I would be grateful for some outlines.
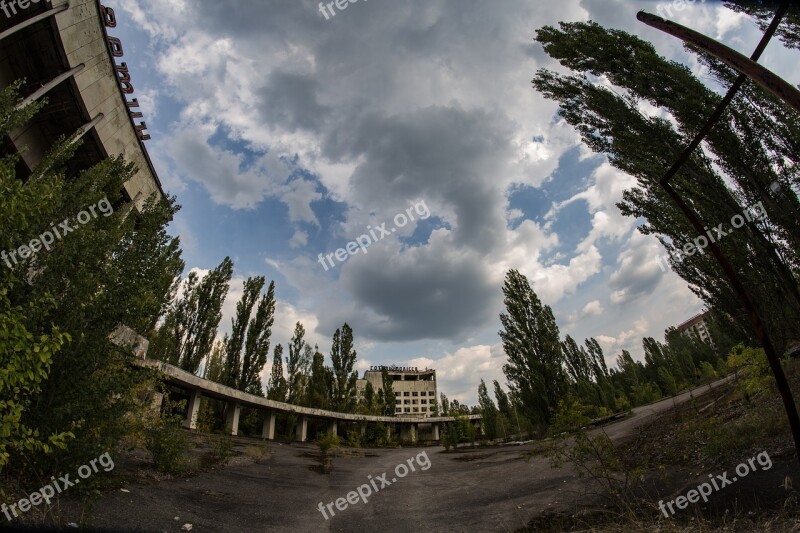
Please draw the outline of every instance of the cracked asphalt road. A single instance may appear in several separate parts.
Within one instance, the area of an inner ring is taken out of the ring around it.
[[[526,525],[530,519],[546,509],[568,509],[581,498],[587,480],[577,477],[570,468],[552,469],[547,458],[535,457],[528,462],[522,456],[528,446],[503,446],[446,455],[441,447],[365,450],[367,455],[335,457],[331,474],[322,474],[312,469],[319,463],[311,456],[318,448],[310,444],[272,444],[273,455],[258,464],[253,463],[214,469],[189,478],[126,484],[125,491],[115,490],[107,493],[94,505],[92,525],[120,530],[179,532],[183,524],[192,523],[192,532],[304,532],[308,531],[383,532],[450,532],[513,531]],[[417,464],[417,469],[371,496],[366,504],[360,500],[326,519],[318,509],[318,503],[330,503],[386,472],[388,481],[393,479],[395,467],[424,451],[430,460],[431,467],[423,472]],[[672,398],[634,409],[633,415],[603,428],[612,439],[618,440],[630,435],[646,418],[673,407]],[[690,398],[688,391],[673,400],[677,404]],[[695,397],[709,390],[705,385],[694,390]],[[237,447],[256,441],[237,439]]]

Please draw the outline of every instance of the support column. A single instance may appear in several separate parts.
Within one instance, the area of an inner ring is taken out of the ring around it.
[[[239,420],[241,409],[241,405],[235,402],[230,402],[227,407],[226,420],[226,430],[228,434],[235,436],[238,434],[238,430]]]
[[[65,80],[84,70],[85,65],[82,63],[67,71],[57,76],[45,84],[30,95],[24,98],[21,102],[16,105],[17,110],[22,109],[34,101],[45,95],[53,88]]]
[[[28,19],[0,33],[0,40],[1,40],[17,32],[38,22],[68,9],[69,5],[67,2]]]
[[[276,423],[276,415],[274,411],[266,411],[264,420],[262,428],[262,439],[269,440],[274,440],[275,427]]]
[[[410,433],[411,441],[412,445],[417,443],[418,431],[418,423],[414,423],[410,425]]]
[[[296,428],[296,441],[305,442],[307,438],[307,418],[302,415],[298,417]]]
[[[197,421],[201,400],[201,390],[195,390],[190,392],[190,395],[187,407],[187,413],[183,425],[186,428],[193,430],[197,428]],[[163,398],[162,394],[159,401]]]
[[[332,434],[333,435],[337,435],[338,429],[338,425],[337,420],[333,419],[328,421],[328,433]]]
[[[439,423],[433,423],[432,425],[433,435],[433,439],[431,440],[438,441],[440,440],[440,430]]]

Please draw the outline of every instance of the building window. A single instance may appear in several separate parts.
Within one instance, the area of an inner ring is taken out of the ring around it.
[[[403,392],[403,396],[409,396],[409,392],[407,391],[405,392]]]
[[[416,405],[417,403],[418,405],[418,400],[412,400],[412,404]]]
[[[422,407],[420,408],[422,412],[426,412],[427,411],[427,407]]]
[[[396,410],[396,412],[402,412],[402,408],[401,407],[397,407]]]
[[[410,404],[410,400],[404,400],[404,404],[406,405]]]
[[[398,397],[402,394],[399,392],[394,392],[394,394],[397,398]]]
[[[419,412],[419,409],[415,407],[414,409],[413,407],[413,412],[415,412],[415,413]]]
[[[406,408],[404,409],[405,413],[409,413],[410,412],[410,408]]]
[[[421,401],[420,399],[420,403],[424,405],[425,404],[427,404],[427,399],[422,399]]]
[[[429,391],[429,396],[435,396],[435,391]]]
[[[412,396],[416,396],[414,397],[418,396],[418,392],[414,391],[416,392],[412,392]]]

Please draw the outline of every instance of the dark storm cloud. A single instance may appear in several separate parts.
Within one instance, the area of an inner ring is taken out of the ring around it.
[[[353,261],[343,273],[341,280],[356,300],[361,311],[355,321],[361,334],[368,338],[384,341],[402,341],[412,339],[457,339],[474,333],[493,316],[498,297],[497,288],[489,281],[486,269],[477,261],[460,261],[452,257],[444,257],[432,251],[417,249],[398,259],[387,253],[371,261]],[[331,316],[328,320],[334,325],[340,318]]]
[[[496,200],[502,197],[503,191],[493,179],[496,174],[504,171],[514,156],[511,146],[512,125],[502,114],[483,111],[467,111],[460,108],[435,106],[393,117],[369,116],[354,125],[352,129],[335,133],[329,137],[324,149],[331,159],[363,157],[364,163],[358,166],[351,179],[356,199],[366,205],[384,202],[384,198],[405,198],[422,197],[451,207],[454,211],[455,244],[467,246],[486,254],[502,244],[505,221],[504,205]]]
[[[263,119],[270,123],[284,128],[289,131],[300,129],[315,131],[319,129],[329,110],[318,102],[319,82],[311,76],[278,71],[272,73],[269,78],[268,84],[261,90],[259,110]]]

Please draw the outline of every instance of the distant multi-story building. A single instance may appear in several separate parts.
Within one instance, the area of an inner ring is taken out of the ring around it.
[[[695,335],[701,340],[710,344],[714,344],[707,327],[706,320],[708,316],[708,311],[697,315],[688,320],[676,327],[676,329],[684,335],[688,336]]]
[[[382,370],[386,369],[392,378],[392,387],[396,401],[395,416],[412,417],[431,417],[437,401],[436,372],[432,369],[419,370],[415,367],[383,366],[374,366],[364,372],[364,378],[357,381],[357,388],[360,399],[362,397],[367,384],[370,383],[376,392],[383,387],[382,382]]]

